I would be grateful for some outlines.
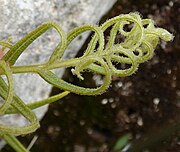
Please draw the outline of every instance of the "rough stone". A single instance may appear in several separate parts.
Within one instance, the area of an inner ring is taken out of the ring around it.
[[[8,40],[7,39],[12,37],[12,42],[15,43],[22,38],[29,32],[36,28],[38,26],[45,22],[52,21],[57,23],[67,32],[76,27],[85,24],[96,24],[100,19],[112,6],[116,0],[52,0],[48,1],[40,0],[17,0],[0,0],[0,39]],[[15,91],[21,98],[25,103],[28,103],[46,98],[48,97],[51,90],[52,86],[45,82],[35,74],[20,74],[14,75],[15,87]],[[51,30],[39,38],[32,44],[28,48],[20,57],[15,65],[27,65],[31,64],[42,63],[46,61],[50,55],[60,39],[58,35],[54,30]],[[65,53],[64,58],[70,58],[74,57],[87,37],[88,33],[84,33],[80,38],[75,40],[68,48]],[[0,117],[0,123],[5,123],[11,125],[25,124],[25,120],[18,116],[12,117],[13,116]],[[35,111],[39,119],[43,116],[47,109],[47,105],[36,110]],[[63,71],[57,70],[56,72],[61,78]]]

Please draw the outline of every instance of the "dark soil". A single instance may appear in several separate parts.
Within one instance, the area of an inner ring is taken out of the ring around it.
[[[31,151],[34,152],[112,152],[113,147],[118,139],[125,134],[129,134],[131,137],[129,141],[132,145],[129,151],[136,152],[180,152],[180,134],[179,130],[180,126],[180,48],[179,41],[180,9],[178,0],[119,0],[108,14],[104,16],[101,22],[120,14],[138,11],[145,18],[153,18],[159,27],[162,27],[175,34],[175,40],[166,44],[162,42],[158,45],[153,58],[149,61],[140,65],[138,72],[130,77],[114,78],[111,86],[105,93],[100,96],[79,96],[74,94],[70,94],[61,101],[51,104],[47,113],[41,122],[41,128],[35,133],[19,139],[27,146],[35,134],[38,138]],[[97,79],[100,79],[100,76],[94,76],[88,73],[84,75],[86,81],[80,81],[71,74],[70,70],[67,70],[64,76],[64,79],[75,84],[93,87],[98,83]],[[88,40],[78,55],[82,55],[83,50],[87,45]],[[12,151],[6,146],[2,152]],[[52,94],[59,93],[59,90],[54,88]]]

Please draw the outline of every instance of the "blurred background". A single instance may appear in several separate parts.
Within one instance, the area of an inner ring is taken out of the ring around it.
[[[102,18],[99,24],[104,23],[106,20],[118,15],[136,11],[140,13],[143,18],[151,18],[155,21],[157,26],[161,27],[166,29],[175,35],[175,39],[168,43],[160,42],[156,49],[154,57],[149,61],[140,65],[138,72],[131,76],[122,78],[114,77],[111,85],[107,92],[99,96],[80,96],[71,94],[61,100],[50,105],[48,111],[40,122],[42,127],[32,134],[19,138],[22,143],[27,147],[33,138],[38,137],[31,150],[33,152],[113,152],[117,151],[130,152],[180,152],[180,61],[179,28],[180,22],[180,2],[176,0],[118,0],[108,13]],[[96,87],[102,83],[102,77],[99,75],[94,75],[90,73],[83,74],[85,81],[79,81],[71,72],[68,68],[63,77],[63,79],[74,84],[91,87]],[[77,56],[81,56],[92,36],[89,36],[79,52]],[[1,152],[14,152],[9,146],[5,146]],[[51,95],[58,94],[61,90],[53,88]],[[106,40],[108,40],[109,32],[108,29],[105,33]],[[118,145],[118,141],[122,141],[122,146]],[[128,137],[123,142],[124,137]],[[117,41],[119,40],[117,36]]]

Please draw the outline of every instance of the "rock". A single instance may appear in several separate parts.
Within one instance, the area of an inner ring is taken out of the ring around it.
[[[29,32],[36,28],[38,26],[45,22],[51,21],[56,22],[67,32],[76,27],[80,26],[84,24],[96,24],[100,19],[112,6],[116,0],[98,0],[55,0],[51,1],[35,0],[17,0],[0,0],[0,40],[5,39],[12,38],[12,42],[15,43],[22,38]],[[14,74],[15,87],[15,91],[21,98],[25,103],[28,103],[46,98],[48,97],[50,92],[53,87],[41,79],[38,75],[32,74]],[[45,62],[48,58],[57,44],[60,39],[57,33],[53,30],[49,30],[48,32],[39,38],[32,44],[28,48],[20,57],[15,65],[27,65]],[[77,52],[81,47],[88,35],[88,33],[86,33],[74,41],[67,49],[63,58],[71,58],[75,56]],[[0,123],[5,123],[9,125],[21,125],[25,124],[25,120],[18,116],[13,117],[14,116],[6,116],[6,118],[0,118]],[[47,109],[47,105],[36,110],[35,111],[39,119],[42,118]],[[56,70],[56,74],[58,74],[60,78],[63,74],[63,70]],[[16,117],[16,121],[13,120]]]

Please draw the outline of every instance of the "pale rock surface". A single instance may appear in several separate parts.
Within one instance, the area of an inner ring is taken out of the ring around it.
[[[29,32],[36,28],[38,26],[45,22],[52,21],[57,23],[67,32],[76,27],[85,24],[97,24],[100,19],[112,6],[116,0],[51,0],[47,1],[43,0],[0,0],[0,40],[5,39],[12,38],[12,42],[15,43],[22,38]],[[35,74],[18,74],[14,75],[15,87],[15,91],[21,98],[25,103],[31,103],[29,102],[40,100],[48,97],[50,92],[53,87],[45,82]],[[20,57],[15,65],[26,65],[45,62],[48,58],[57,44],[60,40],[59,35],[53,30],[51,30],[39,38],[32,44],[28,48]],[[71,58],[75,56],[77,52],[81,47],[83,43],[88,35],[88,33],[81,35],[81,37],[75,40],[68,48],[65,53],[64,58]],[[0,117],[0,123],[5,123],[9,125],[24,125],[26,121],[17,115],[13,117],[11,116]],[[36,110],[35,111],[39,119],[43,116],[47,109],[47,105]],[[63,71],[57,70],[56,73],[61,78]]]

